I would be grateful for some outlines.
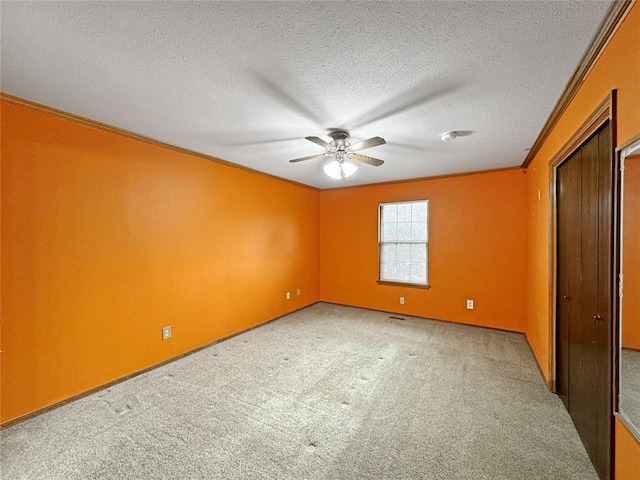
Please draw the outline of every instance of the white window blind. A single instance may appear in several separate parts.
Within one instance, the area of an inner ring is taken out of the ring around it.
[[[428,212],[429,200],[387,203],[380,204],[379,221],[379,235],[380,281],[411,284],[423,286],[428,286]]]

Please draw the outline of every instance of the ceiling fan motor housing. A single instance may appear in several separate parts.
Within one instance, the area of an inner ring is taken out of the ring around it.
[[[340,149],[344,149],[346,145],[346,141],[349,136],[347,132],[345,131],[335,131],[330,134],[330,135],[333,139],[335,146]]]

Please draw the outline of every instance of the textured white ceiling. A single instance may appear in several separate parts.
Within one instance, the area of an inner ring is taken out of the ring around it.
[[[520,165],[562,93],[611,2],[594,1],[260,2],[33,2],[1,2],[1,91],[290,180],[321,188],[363,184]],[[307,135],[324,137],[330,128],[348,128],[352,143],[379,135],[389,143],[361,152],[386,161],[380,168],[363,165],[353,177],[338,182],[322,174],[323,159],[290,165],[289,159],[323,152],[321,148],[303,139]],[[449,129],[473,132],[446,144],[438,136]]]

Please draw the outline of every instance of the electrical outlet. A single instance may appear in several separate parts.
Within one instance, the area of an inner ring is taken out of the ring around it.
[[[399,303],[402,305],[406,304],[405,303],[405,297],[401,296],[400,298],[399,296]]]
[[[286,292],[286,298],[288,301],[291,297],[291,293],[290,292]]]
[[[299,287],[296,291],[296,295],[299,296],[301,295],[301,290]]]
[[[467,309],[472,310],[474,309],[474,300],[467,299]]]
[[[171,326],[167,326],[162,328],[162,339],[165,340],[166,340],[172,337],[172,328]]]

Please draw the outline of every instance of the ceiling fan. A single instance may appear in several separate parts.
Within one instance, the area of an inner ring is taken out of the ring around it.
[[[332,141],[328,142],[316,136],[309,136],[304,138],[328,150],[324,153],[290,160],[290,164],[323,157],[334,157],[323,168],[325,173],[332,178],[337,179],[346,178],[354,173],[359,167],[348,161],[354,161],[377,167],[382,165],[384,161],[357,153],[354,153],[369,148],[385,144],[386,142],[382,137],[374,137],[352,145],[347,140],[349,136],[348,132],[342,130],[338,130],[330,133]]]

